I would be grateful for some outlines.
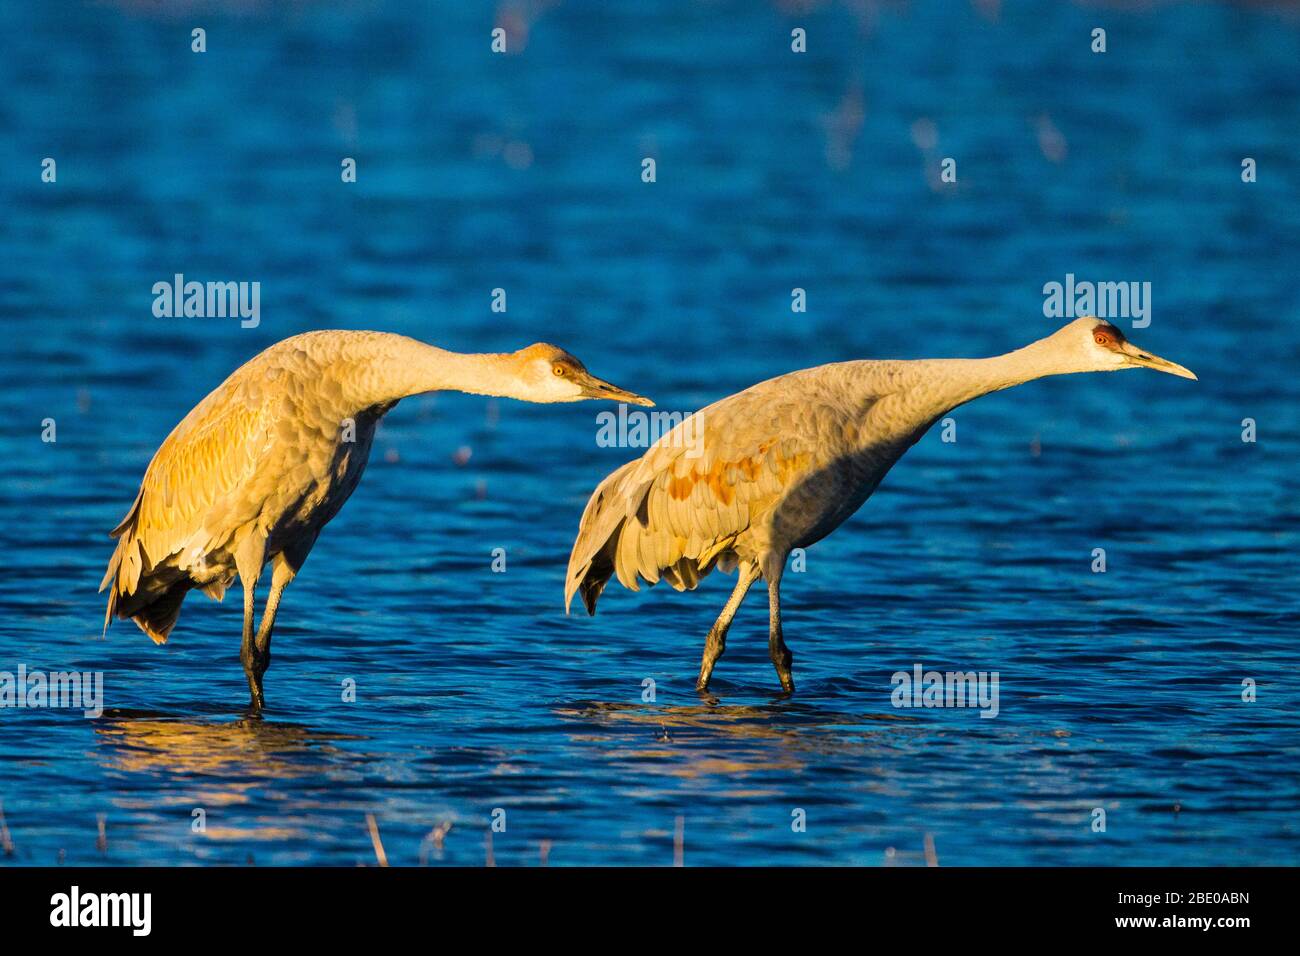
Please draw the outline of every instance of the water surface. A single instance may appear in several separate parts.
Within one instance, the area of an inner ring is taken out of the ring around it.
[[[1300,120],[1300,27],[1292,16],[1246,4],[1164,4],[1138,12],[1054,4],[959,5],[928,0],[900,7],[724,3],[548,6],[508,57],[489,52],[493,8],[476,4],[243,4],[171,14],[139,2],[0,6],[0,309],[9,341],[0,354],[0,668],[102,670],[108,711],[96,721],[66,710],[0,710],[0,796],[18,864],[372,863],[365,816],[374,813],[391,861],[481,864],[492,810],[507,812],[491,848],[499,865],[565,864],[669,864],[681,816],[687,864],[917,864],[928,833],[943,864],[1253,864],[1297,862],[1297,401],[1300,397],[1295,270],[1300,184],[1292,159]],[[150,455],[175,422],[239,363],[279,338],[312,328],[386,328],[460,350],[508,350],[542,338],[570,348],[598,373],[684,411],[788,369],[856,357],[979,356],[1005,351],[1049,332],[1041,287],[1065,278],[1153,283],[1152,322],[1133,339],[1198,371],[1199,383],[1149,373],[1059,378],[990,397],[956,412],[957,442],[928,434],[859,514],[787,576],[783,605],[800,693],[784,700],[766,655],[766,610],[758,592],[740,613],[708,700],[692,690],[704,635],[732,584],[715,574],[695,594],[609,589],[595,618],[562,614],[563,567],[587,493],[635,450],[597,447],[596,404],[543,407],[446,394],[405,401],[386,418],[362,487],[321,538],[278,621],[265,720],[246,720],[237,605],[191,596],[165,648],[120,621],[101,639],[103,564]],[[197,279],[261,281],[261,322],[153,318],[151,286],[180,272]],[[915,666],[1000,673],[1000,711],[894,709],[890,676]],[[1109,53],[1086,50],[1096,24],[1108,27]],[[809,30],[809,53],[788,52],[792,27]],[[946,156],[957,158],[958,184],[936,182]],[[189,52],[194,25],[208,29],[208,53]],[[43,157],[58,159],[57,184],[39,182]],[[358,159],[358,182],[339,182],[345,156]],[[1241,183],[1242,157],[1257,159],[1258,182]],[[643,157],[657,158],[657,183],[640,182]],[[808,312],[790,312],[794,287],[807,289]],[[492,289],[508,290],[507,312],[490,311]],[[440,853],[424,837],[451,821]]]

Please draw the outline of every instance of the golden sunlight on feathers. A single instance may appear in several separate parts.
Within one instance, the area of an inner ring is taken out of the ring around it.
[[[218,602],[238,576],[244,591],[242,658],[255,710],[263,705],[262,680],[269,661],[271,633],[282,592],[300,570],[322,527],[336,515],[361,479],[379,420],[404,397],[446,389],[550,404],[598,398],[649,404],[649,400],[594,377],[578,360],[560,348],[542,342],[511,354],[464,354],[445,351],[399,335],[378,332],[318,331],[291,337],[273,345],[238,369],[182,419],[152,457],[132,507],[111,534],[118,540],[99,590],[108,590],[105,630],[113,617],[130,618],[156,643],[164,643],[174,628],[187,593],[196,587]],[[272,582],[259,629],[254,633],[255,587],[267,562],[272,564]]]
[[[994,358],[843,362],[793,372],[758,384],[704,408],[664,436],[640,458],[623,465],[598,485],[586,505],[570,556],[565,587],[566,611],[579,593],[590,615],[611,576],[631,591],[664,580],[677,590],[691,590],[714,569],[739,570],[736,587],[707,637],[697,688],[705,691],[733,617],[753,582],[763,578],[769,591],[769,652],[785,692],[793,692],[792,657],[782,637],[778,589],[790,551],[807,547],[831,533],[866,501],[895,462],[942,416],[976,397],[1050,375],[1146,367],[1193,379],[1190,370],[1136,348],[1112,325],[1089,316],[1021,349]],[[684,441],[686,434],[703,435],[702,443]]]

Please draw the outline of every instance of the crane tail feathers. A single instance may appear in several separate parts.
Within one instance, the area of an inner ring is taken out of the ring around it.
[[[150,563],[134,533],[134,520],[139,507],[139,495],[131,511],[113,533],[119,539],[100,585],[99,591],[109,590],[103,629],[104,638],[113,617],[130,618],[157,644],[164,644],[176,623],[185,594],[196,585],[186,577],[172,580],[169,585],[167,577],[146,582],[142,578],[142,573]],[[213,582],[203,588],[208,595],[220,601],[224,588],[224,582]]]
[[[572,600],[576,592],[580,593],[585,608],[590,617],[595,615],[597,601],[605,586],[613,570],[612,563],[600,568],[594,568],[591,561],[574,572],[572,568],[566,582],[565,595],[565,615],[570,613]]]
[[[565,589],[565,609],[568,614],[573,596],[581,590],[584,604],[589,614],[594,615],[597,600],[606,582],[614,569],[609,550],[616,543],[627,514],[626,503],[620,487],[625,476],[639,463],[640,459],[634,459],[607,476],[593,492],[584,510],[568,564]]]
[[[164,644],[177,621],[183,601],[191,586],[188,582],[178,582],[154,601],[132,615],[132,620],[157,644]]]
[[[110,592],[107,604],[102,633],[101,637],[106,638],[107,631],[113,617],[117,602],[117,597],[116,588]]]
[[[111,557],[105,574],[99,586],[99,592],[103,592],[108,587],[109,592],[103,628],[102,637],[105,637],[118,603],[118,596],[117,579],[122,557],[122,548],[120,542]]]
[[[607,564],[598,569],[587,569],[576,585],[580,592],[584,606],[590,616],[595,616],[597,602],[608,581],[613,569],[612,564]],[[566,615],[573,595],[573,590],[566,590]]]
[[[133,504],[124,517],[109,533],[110,537],[115,538],[119,537],[134,525],[142,500],[144,490],[143,485],[138,492]]]
[[[594,616],[596,612],[597,601],[607,582],[607,579],[597,581],[590,579],[583,582],[582,591],[583,602],[589,616]]]
[[[633,470],[645,460],[638,459],[624,465],[600,483],[586,506],[570,558],[566,580],[566,614],[576,593],[580,592],[589,614],[594,615],[597,601],[612,576],[629,590],[638,591],[643,580],[650,587],[662,580],[678,591],[692,590],[730,553],[738,534],[721,532],[713,527],[714,540],[675,533],[658,525],[663,515],[652,516],[650,497],[656,478],[646,478],[643,470]]]

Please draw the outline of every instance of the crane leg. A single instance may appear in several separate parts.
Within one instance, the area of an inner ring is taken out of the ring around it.
[[[254,626],[256,579],[244,580],[244,606],[243,627],[240,656],[249,686],[251,698],[251,706],[254,711],[260,711],[262,704],[260,680],[255,673],[255,647]]]
[[[701,667],[696,686],[697,691],[706,691],[712,672],[717,661],[725,651],[726,636],[735,614],[743,601],[749,588],[757,578],[759,573],[757,564],[753,562],[745,562],[739,567],[737,584],[706,638]]]
[[[249,534],[235,553],[236,566],[244,592],[244,606],[243,627],[240,657],[250,689],[252,711],[256,714],[262,709],[261,679],[256,674],[256,654],[254,626],[256,588],[264,566],[265,538],[257,534]]]
[[[259,709],[264,702],[263,687],[264,675],[270,664],[270,646],[273,628],[280,601],[284,590],[296,575],[296,571],[285,558],[283,554],[277,554],[273,561],[273,568],[270,591],[262,614],[262,618],[253,643],[253,676],[256,686],[255,698]]]
[[[780,573],[770,576],[768,583],[770,614],[769,653],[786,694],[792,694],[795,688],[792,676],[793,656],[783,640],[779,599]]]

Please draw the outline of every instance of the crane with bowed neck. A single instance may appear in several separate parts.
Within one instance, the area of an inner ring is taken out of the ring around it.
[[[446,351],[394,333],[316,330],[274,344],[239,368],[186,415],[153,455],[131,509],[110,535],[118,540],[99,590],[109,589],[105,629],[113,617],[132,619],[156,643],[164,643],[174,628],[185,596],[195,587],[218,601],[237,576],[242,584],[244,604],[241,656],[255,712],[264,706],[263,677],[269,664],[272,631],[283,592],[300,570],[322,527],[337,514],[362,477],[379,420],[403,398],[427,392],[450,390],[543,403],[604,399],[652,406],[651,401],[593,376],[578,359],[556,346],[539,343],[509,354],[463,354]],[[254,628],[256,586],[267,562],[272,564],[271,585],[258,628]]]
[[[664,579],[676,590],[689,590],[714,569],[739,570],[736,586],[707,636],[696,689],[706,692],[733,618],[753,582],[764,579],[769,596],[769,653],[785,693],[793,693],[792,657],[782,635],[779,588],[788,555],[829,535],[863,504],[902,455],[944,414],[982,395],[1052,375],[1148,368],[1195,380],[1190,370],[1140,349],[1111,324],[1088,316],[1020,349],[993,358],[841,362],[775,377],[706,407],[662,437],[646,454],[614,471],[592,492],[569,559],[564,606],[579,592],[590,615],[611,576],[633,591]]]

